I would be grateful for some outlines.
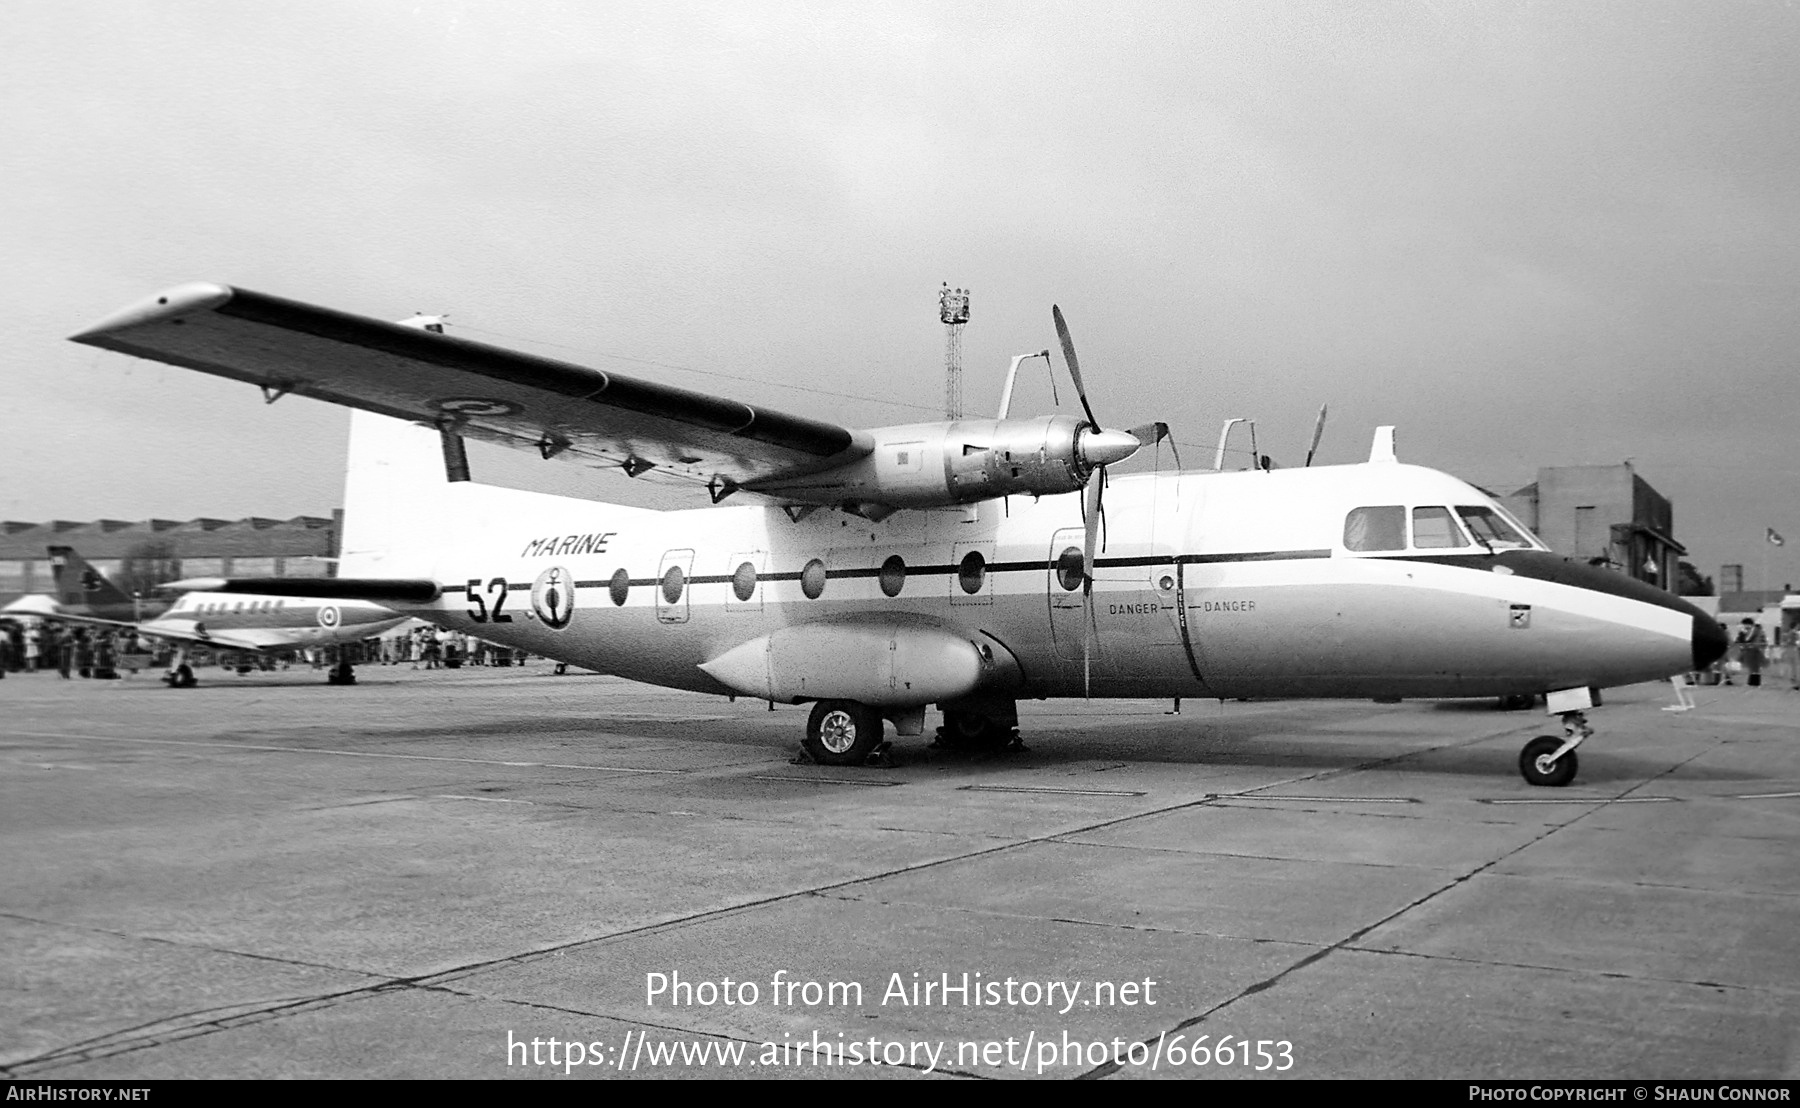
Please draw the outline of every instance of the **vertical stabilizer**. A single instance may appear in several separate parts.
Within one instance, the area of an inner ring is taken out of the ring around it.
[[[96,612],[105,608],[110,618],[128,618],[133,609],[133,598],[68,546],[48,546],[57,602],[72,612]],[[114,614],[120,611],[128,614],[121,617]]]
[[[450,519],[445,493],[448,488],[443,444],[438,430],[361,410],[352,411],[338,576],[351,577],[430,576],[436,559],[432,535],[442,536]]]

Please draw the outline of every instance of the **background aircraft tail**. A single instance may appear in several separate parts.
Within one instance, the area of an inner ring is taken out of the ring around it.
[[[133,605],[132,597],[68,546],[49,546],[49,551],[57,601],[66,608],[77,611],[98,608],[122,608],[129,613]]]

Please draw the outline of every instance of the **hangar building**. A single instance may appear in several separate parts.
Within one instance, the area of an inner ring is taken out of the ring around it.
[[[206,575],[273,576],[334,576],[342,512],[331,517],[299,516],[284,521],[264,518],[123,521],[119,520],[24,522],[0,522],[0,605],[30,593],[54,593],[48,546],[68,546],[129,592],[160,580]]]

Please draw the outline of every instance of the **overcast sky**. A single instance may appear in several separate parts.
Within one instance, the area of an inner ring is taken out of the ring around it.
[[[1704,573],[1742,561],[1750,580],[1800,581],[1800,450],[1793,371],[1800,340],[1800,10],[1784,3],[1169,3],[1163,4],[83,3],[13,0],[0,50],[0,214],[4,430],[0,516],[23,520],[323,514],[340,505],[346,413],[302,398],[265,406],[254,388],[68,343],[65,336],[128,302],[183,280],[216,280],[383,318],[448,311],[457,334],[857,425],[928,419],[941,406],[943,346],[935,295],[943,280],[973,290],[964,350],[969,408],[991,410],[1010,354],[1054,346],[1050,304],[1068,315],[1097,410],[1115,426],[1164,418],[1205,462],[1224,417],[1250,416],[1277,463],[1300,463],[1320,403],[1331,405],[1321,461],[1362,460],[1375,424],[1397,423],[1400,456],[1508,493],[1546,466],[1632,462],[1674,504],[1676,533]],[[508,461],[508,480],[556,468],[556,488],[642,500],[626,479],[527,458]],[[1049,405],[1041,371],[1020,403]]]

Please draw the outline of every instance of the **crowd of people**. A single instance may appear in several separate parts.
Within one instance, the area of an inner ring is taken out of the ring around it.
[[[1763,687],[1765,674],[1800,691],[1800,628],[1775,627],[1771,635],[1756,619],[1745,617],[1735,629],[1721,620],[1719,626],[1731,642],[1727,652],[1713,663],[1707,672],[1696,676],[1699,683],[1718,685],[1742,685],[1753,688]]]
[[[0,675],[56,671],[62,678],[118,679],[139,669],[168,667],[172,663],[174,644],[153,638],[141,638],[135,630],[73,626],[44,621],[0,623]],[[529,654],[457,632],[421,625],[395,634],[335,648],[354,664],[410,665],[414,669],[524,665]],[[327,664],[327,648],[311,647],[285,652],[250,655],[229,651],[215,651],[211,660],[244,671],[253,668],[268,670],[299,664],[317,669]]]
[[[65,680],[77,675],[82,678],[117,679],[123,658],[136,660],[150,653],[140,641],[135,630],[128,629],[121,631],[40,623],[30,626],[13,623],[0,630],[0,674],[55,671]]]
[[[523,665],[529,657],[527,652],[478,639],[461,632],[421,625],[413,629],[381,638],[375,652],[365,660],[386,665],[410,664],[413,669],[458,668],[463,665],[496,666]]]

